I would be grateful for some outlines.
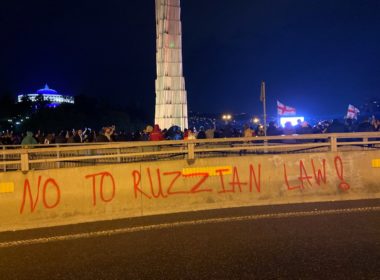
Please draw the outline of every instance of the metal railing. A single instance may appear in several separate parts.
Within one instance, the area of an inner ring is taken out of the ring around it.
[[[339,151],[362,150],[380,149],[380,132],[363,133],[321,134],[263,137],[237,138],[227,138],[203,140],[184,140],[180,141],[140,142],[101,143],[36,145],[31,147],[11,146],[2,146],[0,153],[0,168],[2,172],[19,170],[23,171],[47,169],[122,163],[177,159],[186,159],[191,161],[197,158],[212,157],[222,157],[234,155],[238,155],[292,153],[335,152]]]

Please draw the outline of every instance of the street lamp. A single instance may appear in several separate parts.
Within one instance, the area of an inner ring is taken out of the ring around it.
[[[222,117],[223,120],[228,120],[226,121],[231,120],[232,116],[229,114],[224,114]]]
[[[259,124],[260,120],[259,118],[255,117],[254,117],[252,121],[253,121],[254,124]]]
[[[223,113],[222,118],[225,122],[225,124],[227,124],[229,120],[230,121],[232,118],[233,117],[229,114],[224,114]]]

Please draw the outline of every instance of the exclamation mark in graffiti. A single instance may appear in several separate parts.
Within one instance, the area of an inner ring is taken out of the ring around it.
[[[342,159],[338,156],[336,156],[334,161],[335,167],[337,174],[337,175],[341,182],[340,183],[338,187],[342,190],[344,191],[348,191],[350,189],[350,185],[344,180],[344,171]]]

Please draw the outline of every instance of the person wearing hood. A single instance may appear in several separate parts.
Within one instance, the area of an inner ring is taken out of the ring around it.
[[[165,135],[165,138],[168,140],[183,140],[183,137],[182,132],[179,126],[171,126],[167,131]]]
[[[205,130],[203,126],[201,126],[196,138],[199,139],[206,139],[206,135]]]
[[[24,146],[34,145],[38,144],[36,140],[33,136],[33,133],[31,131],[27,131],[26,135],[22,140],[21,145]]]
[[[282,134],[282,130],[281,129],[277,127],[276,123],[274,121],[270,121],[268,126],[267,129],[267,136],[278,136]]]
[[[158,124],[155,124],[152,132],[151,132],[149,137],[150,141],[159,141],[164,140],[164,138],[160,128]]]

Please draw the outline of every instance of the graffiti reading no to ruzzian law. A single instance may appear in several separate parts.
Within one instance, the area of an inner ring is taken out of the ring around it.
[[[148,200],[165,199],[176,196],[195,195],[202,193],[208,193],[218,195],[241,193],[254,193],[261,194],[266,185],[262,180],[264,171],[261,163],[247,165],[244,173],[249,175],[242,178],[242,169],[232,165],[231,170],[225,168],[215,169],[214,173],[219,178],[217,184],[209,185],[210,174],[206,172],[185,173],[181,170],[163,171],[159,168],[148,167],[144,170],[136,169],[131,172],[128,185],[135,199],[143,198]],[[37,182],[33,182],[27,178],[24,182],[19,211],[21,215],[26,212],[33,213],[38,209],[50,210],[59,207],[64,199],[64,190],[56,179],[39,176]],[[284,162],[282,169],[283,184],[287,191],[293,191],[310,188],[318,188],[328,184],[328,173],[325,159],[316,162],[312,159],[309,163],[299,159],[297,168],[292,167],[292,171]],[[107,171],[84,175],[83,178],[92,198],[88,203],[94,207],[100,204],[112,203],[117,196],[118,190],[118,182],[112,173]],[[332,173],[338,183],[336,187],[344,193],[350,189],[349,183],[345,180],[344,167],[341,157],[337,156],[332,163]],[[143,189],[142,184],[143,179],[148,180],[148,187]],[[289,171],[296,172],[298,176],[289,177]]]

